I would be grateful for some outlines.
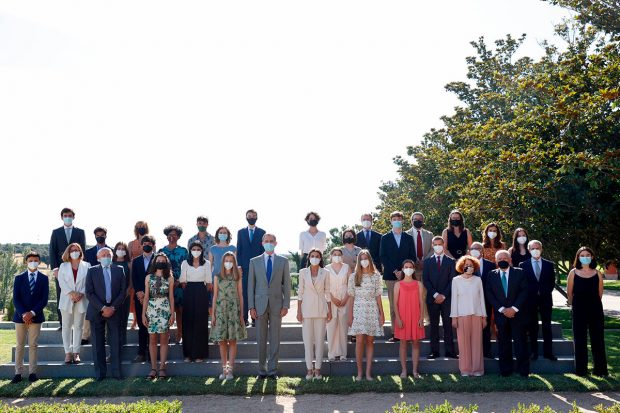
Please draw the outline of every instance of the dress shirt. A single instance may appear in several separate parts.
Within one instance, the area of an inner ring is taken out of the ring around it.
[[[395,239],[396,243],[398,247],[399,248],[400,248],[400,244],[402,235],[402,231],[398,233],[396,233],[393,229],[392,232]]]
[[[437,266],[437,258],[439,258],[442,266],[445,258],[445,254],[443,253],[440,255],[433,255],[434,261],[433,265]],[[437,292],[433,294],[433,298],[435,298],[440,294]]]
[[[30,284],[30,277],[33,276],[34,276],[34,281],[36,285],[38,270],[34,271],[36,272],[29,272],[28,277],[28,281]],[[37,316],[36,315],[35,311],[31,310],[30,312],[33,316]]]
[[[534,259],[536,258],[531,258],[531,262],[533,271],[535,276],[537,279],[537,281],[540,281],[540,275],[542,272],[542,258]],[[537,268],[536,265],[538,265],[538,269],[539,273],[537,275],[536,272]]]
[[[202,265],[198,267],[191,266],[186,260],[181,263],[181,274],[179,280],[179,282],[183,283],[188,282],[202,282],[206,284],[212,283],[212,276],[211,265],[208,260]]]
[[[507,269],[505,271],[498,267],[500,279],[500,283],[501,282],[502,272],[505,272],[506,276],[507,284],[509,287],[509,277],[510,267]],[[500,307],[498,310],[498,312],[502,313],[505,308],[506,307]],[[516,312],[517,312],[520,310],[514,306],[510,307]]]
[[[264,253],[264,259],[265,269],[267,269],[267,266],[269,257],[273,258],[272,259],[272,270],[273,268],[274,263],[275,265],[274,259],[275,257],[275,253],[274,253],[271,255]]]
[[[144,268],[146,272],[148,272],[148,268],[154,254],[152,253],[148,254],[143,254]]]
[[[308,231],[300,232],[299,243],[302,254],[308,254],[312,248],[316,248],[323,252],[324,252],[327,246],[326,239],[326,233],[322,231],[318,231],[314,236]]]

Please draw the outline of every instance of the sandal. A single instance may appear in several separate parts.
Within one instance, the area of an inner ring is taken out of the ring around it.
[[[219,375],[219,379],[221,380],[225,380],[227,379],[228,371],[228,365],[226,364],[223,368],[223,370],[221,374]]]
[[[168,377],[166,371],[166,369],[165,364],[161,363],[160,366],[158,373],[159,378],[161,378],[163,379]],[[163,371],[163,375],[162,373]]]
[[[79,353],[75,353],[73,356],[73,363],[76,364],[80,364],[81,362],[80,356]]]
[[[155,369],[151,369],[149,375],[148,374],[147,379],[151,380],[155,380],[157,377],[157,370]]]
[[[73,357],[71,353],[67,353],[65,357],[65,359],[64,363],[68,365],[72,364],[73,362]]]

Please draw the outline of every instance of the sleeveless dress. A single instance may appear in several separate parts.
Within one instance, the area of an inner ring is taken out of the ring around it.
[[[169,321],[171,314],[170,310],[169,291],[169,284],[168,279],[153,274],[149,274],[149,299],[146,311],[147,319],[149,323],[148,330],[148,334],[165,333],[169,331]]]
[[[394,336],[401,340],[417,340],[425,338],[425,327],[421,327],[417,324],[423,315],[420,312],[420,283],[414,280],[413,282],[399,282],[399,293],[398,308],[400,317],[403,323],[403,328],[398,327],[397,323],[394,323]]]
[[[354,298],[353,309],[353,322],[348,332],[348,335],[356,335],[360,334],[372,336],[384,336],[383,328],[379,322],[379,311],[377,307],[376,297],[382,295],[382,280],[380,274],[367,275],[363,275],[360,287],[355,285],[355,274],[350,274],[348,282],[348,294]]]
[[[511,255],[512,263],[513,267],[519,267],[519,265],[523,262],[530,260],[532,258],[530,253],[529,250],[526,250],[526,254],[522,255],[519,250],[518,247],[517,249],[513,249],[513,251]]]
[[[247,336],[246,329],[240,318],[240,308],[237,293],[237,282],[231,277],[220,277],[218,279],[218,284],[217,299],[215,305],[215,311],[216,325],[211,330],[210,335],[210,339],[215,342],[225,340],[244,340]]]
[[[458,238],[453,231],[447,231],[448,245],[448,249],[451,254],[454,258],[456,260],[465,255],[467,250],[468,230],[463,230]]]

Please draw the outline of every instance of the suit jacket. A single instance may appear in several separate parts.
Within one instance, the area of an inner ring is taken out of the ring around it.
[[[148,267],[146,270],[144,267],[144,258],[143,254],[142,254],[132,260],[131,273],[134,291],[136,292],[145,292],[145,279],[148,272]],[[149,263],[149,268],[152,263],[153,258],[153,254]]]
[[[475,275],[480,276],[483,284],[483,288],[485,288],[485,298],[486,296],[486,287],[489,277],[490,273],[497,268],[496,264],[493,262],[480,257],[479,260],[481,264],[481,271],[476,272]]]
[[[490,273],[486,288],[487,293],[486,295],[494,310],[496,324],[501,325],[507,322],[508,319],[502,314],[498,310],[502,307],[506,308],[515,307],[519,310],[514,317],[515,322],[524,324],[528,322],[526,304],[528,297],[528,290],[527,279],[523,271],[519,268],[510,267],[508,278],[508,294],[505,295],[501,280],[501,269],[494,270]]]
[[[64,226],[53,230],[49,246],[50,264],[52,269],[58,268],[62,262],[62,255],[70,243],[78,243],[84,252],[85,250],[85,234],[83,230],[75,227],[74,226],[71,235],[70,242],[67,243]]]
[[[524,261],[520,264],[520,268],[525,272],[527,278],[528,288],[528,296],[532,303],[536,303],[540,299],[544,304],[553,305],[552,295],[555,285],[555,277],[556,279],[554,264],[553,262],[541,258],[541,267],[540,278],[538,281],[535,275],[533,264],[531,259]]]
[[[273,259],[272,275],[269,284],[267,281],[265,261],[263,254],[250,260],[248,280],[248,309],[254,308],[259,316],[264,314],[268,306],[271,312],[279,312],[283,308],[290,308],[291,280],[288,259],[282,256],[274,254],[272,255]]]
[[[397,280],[397,279],[393,271],[402,269],[402,264],[405,259],[410,259],[416,262],[416,256],[413,238],[408,234],[404,232],[401,233],[400,247],[396,242],[396,240],[392,231],[390,231],[382,236],[380,246],[380,256],[384,271],[383,276],[383,280]]]
[[[61,288],[61,293],[58,308],[71,313],[73,312],[73,303],[69,296],[70,291],[85,294],[85,282],[88,271],[91,266],[88,262],[83,260],[79,263],[76,280],[74,280],[72,268],[70,262],[64,262],[60,265],[58,273],[58,281]],[[76,312],[84,314],[87,311],[88,301],[85,295],[77,304]]]
[[[427,291],[426,300],[428,304],[434,303],[434,293],[443,294],[446,298],[446,302],[450,303],[451,296],[452,280],[456,275],[455,264],[455,260],[443,254],[441,261],[441,267],[438,271],[435,255],[424,260],[423,279],[423,283]]]
[[[423,228],[420,229],[422,238],[422,242],[423,260],[433,255],[434,251],[432,247],[432,243],[433,233]],[[417,256],[417,248],[415,243],[416,242],[417,234],[414,238],[414,230],[417,229],[413,227],[406,231],[407,234],[411,235],[414,240],[414,248],[416,252],[416,258]]]
[[[371,230],[370,233],[370,243],[367,243],[363,230],[357,233],[357,237],[356,246],[360,247],[360,248],[369,250],[375,266],[378,272],[382,272],[383,270],[380,253],[380,247],[382,235],[378,232]]]
[[[252,240],[250,243],[248,228],[246,227],[239,230],[237,236],[237,250],[236,254],[238,262],[238,265],[242,267],[244,276],[248,275],[249,264],[251,259],[264,253],[264,249],[262,245],[262,238],[266,231],[255,226],[255,228]]]
[[[98,249],[96,245],[86,250],[84,254],[85,259],[91,266],[95,266],[99,264],[97,257],[97,255]],[[106,243],[105,247],[112,249],[113,248],[109,247]]]
[[[106,293],[103,269],[100,264],[89,269],[87,274],[85,286],[86,292],[86,296],[89,302],[86,315],[86,319],[90,321],[94,321],[98,320],[102,317],[101,313],[102,309],[106,304]],[[114,264],[110,265],[111,273],[111,300],[110,305],[116,309],[115,315],[119,313],[126,294],[125,284],[126,284],[124,271],[122,267]]]
[[[32,320],[33,323],[43,323],[45,319],[43,310],[46,306],[48,302],[49,290],[49,280],[47,276],[41,272],[37,272],[37,276],[33,293],[30,292],[29,271],[25,271],[15,277],[13,289],[13,301],[15,310],[13,317],[13,322],[18,323],[23,323],[22,315],[30,311],[34,311],[35,315]]]
[[[298,299],[301,300],[301,310],[304,318],[323,318],[327,317],[328,310],[328,306],[327,302],[331,301],[330,292],[330,272],[324,268],[319,269],[315,282],[313,284],[310,268],[303,268],[299,274],[299,278]]]

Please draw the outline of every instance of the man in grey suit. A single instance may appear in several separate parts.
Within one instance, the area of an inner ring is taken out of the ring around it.
[[[277,243],[275,235],[267,233],[262,237],[262,243],[265,253],[250,260],[248,280],[248,302],[251,318],[256,320],[259,367],[258,379],[272,378],[277,379],[277,366],[279,355],[280,333],[282,319],[287,313],[290,306],[291,280],[288,259],[273,252]],[[269,355],[267,359],[267,338],[269,342]]]
[[[105,380],[107,372],[105,342],[106,323],[108,327],[108,344],[111,350],[111,361],[112,377],[121,380],[120,335],[120,327],[121,306],[126,296],[124,271],[122,267],[112,264],[112,249],[105,247],[97,251],[97,258],[100,264],[89,269],[86,277],[85,290],[89,302],[85,318],[91,322],[91,338],[95,371],[97,381]]]
[[[432,241],[433,237],[433,233],[423,228],[425,218],[422,212],[414,212],[411,217],[412,227],[405,232],[414,238],[414,245],[416,253],[416,268],[419,273],[422,274],[425,259],[431,257],[433,254]]]

